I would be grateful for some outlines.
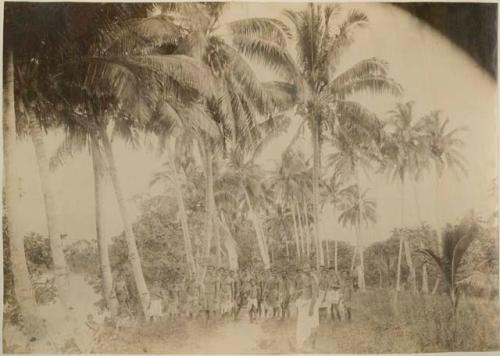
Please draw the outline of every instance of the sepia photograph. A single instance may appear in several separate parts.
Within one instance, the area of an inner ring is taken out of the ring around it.
[[[3,297],[2,352],[10,354],[364,354],[500,351],[499,241],[498,232],[498,141],[497,3],[255,2],[3,2],[2,61],[3,177]]]

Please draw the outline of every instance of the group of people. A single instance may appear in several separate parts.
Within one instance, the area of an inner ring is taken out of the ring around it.
[[[189,319],[202,318],[206,321],[229,318],[238,319],[243,309],[247,310],[251,322],[260,319],[274,318],[279,319],[289,318],[292,314],[297,317],[297,342],[299,346],[314,333],[321,320],[351,320],[351,299],[356,286],[348,271],[343,271],[340,276],[333,267],[329,268],[322,267],[319,271],[314,267],[305,264],[299,268],[280,271],[273,269],[241,269],[237,271],[207,265],[206,273],[202,281],[186,278],[165,286],[159,281],[154,282],[150,289],[151,297],[148,319],[152,320],[185,318]],[[115,294],[118,300],[120,313],[130,313],[130,297],[124,280],[118,278],[115,284]]]

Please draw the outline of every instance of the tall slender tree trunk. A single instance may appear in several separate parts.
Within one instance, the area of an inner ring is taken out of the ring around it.
[[[300,243],[298,227],[295,214],[295,210],[294,205],[293,203],[289,203],[290,207],[290,210],[292,217],[294,228],[294,236],[296,248],[297,260],[299,263],[302,259],[302,257]]]
[[[399,249],[398,254],[397,271],[396,290],[399,291],[401,290],[400,282],[401,272],[401,263],[402,257],[403,243],[404,235],[403,237],[404,217],[404,181],[401,181],[401,231]]]
[[[254,226],[256,232],[256,236],[260,252],[264,265],[265,269],[270,269],[270,258],[269,253],[265,245],[266,243],[263,233],[262,227],[254,209],[252,205],[246,189],[244,189],[245,200],[250,212],[250,218]]]
[[[425,260],[424,260],[422,267],[422,292],[426,295],[429,291],[428,281],[427,264]],[[423,226],[423,222],[421,218],[419,201],[418,199],[417,184],[416,180],[412,180],[413,185],[413,189],[416,209],[419,223]],[[420,239],[419,244],[420,249],[423,249],[424,247],[422,240],[421,241]]]
[[[353,251],[353,255],[351,261],[351,265],[350,270],[351,274],[353,272],[356,258],[356,256],[358,248],[359,247],[355,246]]]
[[[439,173],[436,173],[435,193],[436,199],[435,203],[436,207],[435,216],[435,226],[437,241],[437,250],[438,256],[442,251],[442,240],[440,234],[440,201],[439,197],[440,187],[440,178]],[[440,281],[440,277],[439,274],[436,278],[431,294],[436,294]]]
[[[291,241],[289,231],[286,225],[283,213],[282,207],[280,207],[279,210],[279,216],[281,224],[285,234],[285,249],[287,260],[291,260],[290,259],[289,242]]]
[[[330,256],[329,245],[329,241],[327,240],[324,241],[325,245],[325,261],[324,261],[326,266],[330,266]]]
[[[335,272],[338,273],[338,244],[337,240],[334,240],[334,262]]]
[[[182,189],[182,185],[180,182],[179,176],[172,153],[170,149],[167,144],[167,153],[169,160],[169,162],[174,172],[174,180],[176,198],[178,206],[181,225],[183,235],[184,245],[187,263],[192,277],[196,274],[196,266],[194,258],[190,234],[189,229],[188,219],[183,196]]]
[[[118,312],[118,302],[114,293],[111,266],[109,256],[108,242],[105,234],[104,233],[104,202],[105,180],[104,172],[106,171],[101,151],[98,143],[95,138],[92,141],[92,148],[91,146],[93,164],[94,178],[95,215],[96,223],[96,233],[100,263],[103,288],[103,295],[108,309],[113,317],[117,316]]]
[[[320,266],[322,251],[320,247],[319,224],[319,183],[321,166],[320,153],[320,148],[319,123],[317,117],[313,117],[313,158],[313,205],[314,227],[314,232],[316,248],[316,266],[319,271]]]
[[[307,209],[307,205],[305,199],[303,199],[302,210],[302,211],[304,218],[304,236],[306,243],[306,247],[307,255],[311,257],[311,253],[312,245],[311,247],[312,241],[310,231],[310,226],[308,213]]]
[[[416,274],[412,259],[411,252],[411,250],[409,242],[407,238],[406,237],[403,241],[405,255],[410,273],[410,277],[413,291],[416,292],[418,291],[417,286]]]
[[[15,108],[14,85],[14,60],[12,50],[7,49],[6,54],[5,73],[3,95],[4,165],[5,212],[7,220],[7,228],[9,236],[9,244],[12,269],[14,284],[14,291],[19,308],[24,321],[24,333],[28,336],[38,336],[44,331],[41,327],[41,320],[37,315],[35,295],[31,283],[27,267],[24,244],[24,238],[19,230],[20,224],[19,217],[21,213],[19,210],[19,189],[16,165],[18,162],[18,158],[16,150],[16,125]]]
[[[358,251],[360,259],[360,267],[358,278],[358,285],[361,289],[365,289],[364,263],[362,243],[361,238],[362,240],[360,221],[358,221],[358,226],[356,226],[356,231],[357,243]],[[363,216],[362,204],[361,199],[361,195],[359,179],[359,175],[357,166],[355,170],[355,174],[357,189],[357,193],[359,212],[359,217]]]
[[[70,295],[71,288],[69,279],[68,270],[62,244],[62,227],[60,211],[57,202],[54,184],[51,176],[49,172],[49,163],[43,139],[43,133],[38,121],[25,106],[21,99],[20,106],[28,120],[29,129],[37,161],[46,216],[49,240],[53,265],[54,280],[59,294],[59,299],[64,311],[64,316],[69,327],[71,327],[75,342],[81,351],[85,352],[88,345],[82,342],[78,337],[81,333],[79,322],[76,318],[73,310],[76,308],[75,301]]]
[[[305,234],[305,230],[303,226],[302,221],[300,209],[298,201],[295,201],[296,211],[297,215],[297,219],[300,233],[301,247],[302,252],[304,261],[309,261],[310,256],[308,252],[306,238]]]
[[[403,246],[403,238],[404,237],[400,236],[399,247],[398,253],[397,272],[396,287],[396,291],[400,291],[401,289],[400,283],[401,265],[402,254]]]
[[[109,167],[109,171],[120,213],[124,227],[126,240],[128,249],[128,258],[131,265],[134,278],[143,312],[147,320],[149,319],[149,314],[150,294],[144,278],[139,253],[137,248],[135,235],[133,231],[124,198],[120,181],[118,175],[111,144],[104,128],[101,128],[100,133],[101,135],[105,153]]]
[[[364,290],[365,288],[364,264],[364,256],[363,249],[361,245],[361,233],[359,225],[356,229],[357,230],[358,250],[360,262],[358,278],[358,285],[360,289]]]

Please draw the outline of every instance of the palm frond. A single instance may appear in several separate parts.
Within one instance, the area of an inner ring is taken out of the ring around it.
[[[279,74],[283,76],[288,80],[295,82],[299,76],[299,72],[295,65],[293,59],[290,55],[287,50],[281,47],[272,41],[255,38],[250,38],[243,36],[233,36],[232,41],[234,46],[246,56],[251,59],[263,64],[275,71]]]
[[[286,47],[287,43],[287,39],[291,39],[291,33],[287,26],[282,21],[271,18],[250,18],[246,19],[230,22],[228,25],[234,35],[256,37],[274,42],[281,47]]]

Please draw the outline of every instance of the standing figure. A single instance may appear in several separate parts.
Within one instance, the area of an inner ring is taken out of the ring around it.
[[[150,296],[149,313],[148,317],[149,321],[159,320],[163,314],[162,309],[163,292],[161,286],[161,281],[155,281],[150,291]]]
[[[218,288],[218,281],[214,271],[214,267],[210,265],[207,269],[207,273],[205,277],[204,284],[204,310],[206,314],[207,323],[212,315],[212,317],[216,315],[217,306]]]
[[[130,302],[130,296],[126,281],[124,275],[120,271],[114,280],[114,284],[113,288],[119,305],[118,315],[121,316],[125,313],[130,317],[132,317],[132,312]]]
[[[328,298],[329,280],[328,271],[324,268],[322,268],[320,273],[319,280],[319,316],[320,320],[327,319],[329,314],[330,304]]]
[[[256,281],[252,278],[249,283],[248,292],[248,304],[250,321],[253,322],[255,319],[257,315],[258,311],[258,301],[259,287]]]
[[[338,275],[335,271],[334,267],[331,267],[328,272],[328,276],[329,284],[328,282],[327,301],[328,303],[330,316],[332,321],[336,319],[341,320],[340,308],[340,304],[341,296],[340,289],[341,287]]]
[[[281,320],[283,320],[290,317],[290,309],[291,287],[286,271],[283,271],[279,280],[278,288],[279,294],[279,299],[281,314]]]
[[[319,325],[318,306],[319,285],[317,277],[312,273],[309,264],[304,264],[301,275],[301,285],[298,291],[297,308],[298,309],[296,331],[296,343],[298,350],[302,350],[306,341],[310,339],[312,348],[314,348],[317,328]]]
[[[353,292],[353,281],[348,272],[343,270],[342,277],[341,300],[342,305],[345,310],[347,319],[349,322],[351,319],[351,304]]]

